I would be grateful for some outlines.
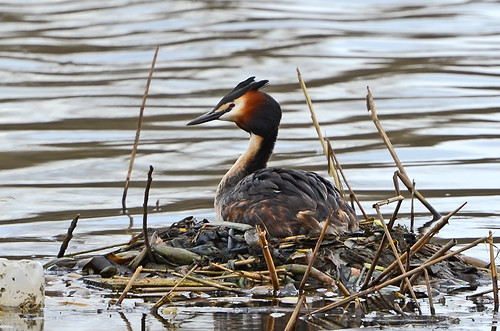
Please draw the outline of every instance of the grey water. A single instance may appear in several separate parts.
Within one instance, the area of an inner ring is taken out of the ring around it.
[[[500,4],[494,1],[286,1],[84,1],[62,0],[21,1],[8,0],[0,2],[0,225],[0,256],[14,259],[33,258],[45,261],[55,256],[70,221],[78,213],[81,217],[67,252],[77,252],[128,241],[141,227],[143,194],[149,165],[154,166],[149,225],[164,226],[190,215],[200,218],[213,218],[212,200],[218,181],[246,146],[248,135],[229,123],[212,123],[196,127],[185,127],[189,120],[211,109],[236,83],[250,76],[271,81],[266,90],[281,103],[284,113],[275,152],[270,165],[311,170],[328,176],[326,162],[297,79],[296,67],[301,70],[324,134],[329,137],[350,183],[368,214],[374,216],[372,203],[394,196],[393,173],[397,170],[366,109],[366,86],[372,91],[380,119],[411,179],[434,207],[444,215],[467,201],[466,205],[439,234],[439,240],[458,238],[463,243],[496,232],[500,225]],[[140,142],[127,201],[133,220],[121,213],[121,198],[137,124],[137,118],[154,51],[158,44],[160,49],[146,105]],[[425,208],[415,202],[417,227],[432,219]],[[400,222],[407,225],[411,199],[404,200]],[[488,253],[482,245],[468,253],[487,260]],[[393,206],[383,208],[384,215],[391,215]]]

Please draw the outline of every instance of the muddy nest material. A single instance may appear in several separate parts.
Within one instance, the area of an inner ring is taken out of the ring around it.
[[[192,265],[197,264],[197,273],[212,277],[225,275],[240,288],[250,288],[256,285],[269,282],[269,272],[263,256],[261,247],[257,245],[256,230],[245,224],[227,223],[211,223],[206,220],[198,221],[192,217],[188,217],[168,227],[148,230],[151,241],[152,253],[148,254],[145,247],[143,234],[134,237],[126,247],[105,255],[97,256],[81,261],[80,265],[87,274],[99,274],[104,278],[131,274],[139,265],[143,266],[147,276],[160,278],[174,275],[176,271],[186,270]],[[372,262],[384,233],[381,227],[373,224],[362,226],[362,233],[341,237],[325,237],[320,247],[308,280],[309,288],[325,284],[334,287],[339,281],[350,290],[356,291],[361,286],[365,272]],[[293,237],[269,239],[270,250],[282,285],[299,281],[304,273],[317,239],[301,235]],[[454,256],[429,268],[429,273],[433,281],[433,286],[443,292],[459,289],[475,289],[483,274],[477,268],[464,262],[460,256]],[[405,227],[397,226],[390,232],[400,254],[406,251],[413,240]],[[421,265],[437,252],[442,246],[435,244],[427,244],[410,258],[410,268]],[[378,260],[374,277],[394,262],[395,256],[387,246]],[[231,278],[227,273],[233,273]],[[191,283],[185,286],[195,286]]]

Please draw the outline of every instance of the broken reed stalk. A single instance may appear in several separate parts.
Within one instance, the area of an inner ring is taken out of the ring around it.
[[[390,140],[384,130],[378,118],[374,102],[373,97],[368,86],[367,89],[367,93],[366,100],[367,110],[371,113],[371,117],[377,129],[381,135],[383,140],[399,170],[403,174],[407,177],[408,176],[403,166],[396,153]]]
[[[115,305],[120,305],[124,299],[126,295],[132,286],[134,281],[136,280],[142,270],[142,266],[138,266],[134,273],[128,282],[125,288],[117,301]]]
[[[430,281],[427,269],[425,267],[423,270],[426,282],[426,284],[428,295],[429,304],[431,316],[435,316],[435,310],[433,302],[432,293],[432,289],[430,283]]]
[[[60,247],[59,254],[58,252],[57,258],[62,258],[69,244],[69,243],[73,236],[73,232],[77,225],[78,220],[81,214],[77,214],[72,221],[67,231],[66,237],[64,239]]]
[[[380,220],[382,225],[388,242],[395,257],[402,274],[403,274],[407,271],[402,263],[401,258],[398,253],[386,224],[380,211],[379,205],[375,204],[375,208]],[[409,280],[406,276],[403,280],[405,282],[417,308],[421,316],[422,312],[421,309],[413,289]]]
[[[329,161],[331,157],[332,158],[334,159],[336,167],[341,175],[344,182],[351,193],[360,211],[365,219],[366,220],[368,220],[368,217],[357,196],[353,190],[352,189],[344,173],[341,165],[338,159],[337,158],[335,153],[328,138],[325,138],[326,142],[328,146],[328,149]],[[338,187],[341,191],[342,197],[343,195],[343,190],[339,187]]]
[[[198,267],[198,265],[194,265],[183,277],[179,279],[171,290],[166,294],[159,299],[152,308],[152,311],[157,311],[159,307],[160,307],[165,304],[169,299],[170,301],[170,296],[181,283]]]
[[[300,310],[300,309],[304,303],[306,296],[302,293],[303,294],[299,294],[298,300],[295,308],[284,330],[284,331],[288,331],[295,330],[296,323],[299,316]],[[298,309],[296,308],[299,307]]]
[[[133,167],[137,151],[142,125],[145,106],[154,69],[159,50],[159,46],[157,46],[155,51],[145,89],[142,100],[137,126],[135,138],[130,160],[129,166],[122,198],[122,212],[125,213],[126,211],[126,199]]]
[[[373,97],[368,86],[367,89],[366,101],[367,109],[371,114],[372,121],[373,121],[385,144],[402,176],[399,176],[403,182],[408,189],[411,190],[412,185],[406,172],[394,149],[392,144],[388,136],[384,130],[378,118],[374,102]],[[415,197],[433,214],[434,220],[438,220],[441,216],[439,212],[436,211],[432,205],[430,205],[419,191],[415,191]],[[400,177],[404,177],[404,179]]]
[[[434,227],[424,234],[415,244],[411,246],[410,254],[413,255],[419,251],[422,247],[430,241],[433,237],[436,234],[447,224],[449,219],[459,211],[468,202],[465,202],[460,206],[456,209],[445,216],[438,222],[436,223]],[[384,270],[377,278],[370,283],[369,288],[381,282],[387,275],[393,271],[393,269],[397,267],[398,262],[394,261],[391,265]],[[399,257],[402,259],[406,259],[406,252]]]
[[[335,211],[332,211],[326,220],[320,235],[317,240],[316,244],[311,257],[310,256],[309,262],[307,266],[306,272],[305,272],[298,289],[299,293],[303,293],[304,288],[308,277],[316,257],[327,230],[332,218]]]
[[[388,309],[394,310],[394,311],[402,316],[405,316],[404,312],[403,312],[399,306],[395,306],[391,304],[391,302],[380,292],[382,291],[376,291],[380,297],[382,301]]]
[[[279,282],[274,263],[272,256],[269,249],[269,245],[266,236],[266,230],[261,230],[260,226],[256,224],[256,229],[258,234],[259,240],[258,238],[258,243],[262,250],[269,272],[273,289],[276,293],[280,289]]]
[[[441,218],[442,217],[440,213],[436,210],[434,208],[417,189],[414,192],[414,196],[432,213],[433,217],[433,221],[435,221]],[[411,192],[413,184],[412,183],[408,177],[399,171],[396,172],[396,173],[398,177],[401,181],[407,188],[410,192]]]
[[[371,264],[364,281],[363,285],[361,286],[361,290],[366,289],[378,262],[379,259],[385,247],[387,242],[387,238],[384,233],[384,235],[382,238],[377,251]],[[404,197],[400,195],[395,198],[391,198],[381,202],[378,202],[379,206],[383,204],[387,204],[394,201],[398,202],[392,217],[387,225],[387,229],[391,230],[395,222],[397,214],[404,198]]]
[[[424,262],[428,262],[433,260],[439,257],[444,255],[446,253],[453,247],[457,244],[457,239],[453,239],[448,242]],[[412,285],[421,274],[421,272],[415,274],[410,278],[410,282]],[[406,286],[404,286],[401,291],[402,293],[406,292]]]
[[[78,252],[69,254],[66,254],[65,257],[74,257],[80,255],[97,252],[99,251],[106,250],[113,248],[124,246],[126,246],[130,244],[128,241],[127,243],[123,243],[115,244],[97,248],[92,249]]]
[[[335,211],[332,211],[327,218],[323,227],[320,235],[317,240],[316,244],[311,257],[310,256],[309,262],[305,271],[298,289],[299,294],[297,303],[295,308],[286,326],[285,330],[289,330],[289,327],[294,328],[297,322],[298,315],[304,301],[305,296],[303,292],[306,282],[320,247],[332,218]]]
[[[186,279],[194,281],[204,285],[213,287],[230,292],[233,292],[239,294],[244,294],[244,291],[240,290],[241,289],[232,288],[225,286],[216,282],[198,278],[197,277],[189,276],[186,275]],[[180,274],[176,272],[171,273],[179,277],[184,277],[185,275]]]
[[[494,311],[496,314],[499,310],[499,306],[498,285],[498,275],[495,261],[494,250],[494,244],[493,239],[492,232],[490,229],[488,239],[490,251],[490,266],[491,270],[492,284],[494,299]]]
[[[331,169],[335,169],[340,172],[344,180],[346,178],[342,175],[341,166],[337,159],[328,137],[324,139],[327,145],[327,165],[329,170]],[[344,197],[344,191],[342,185],[336,188],[338,188],[339,189],[340,195]]]
[[[414,217],[415,219],[414,211],[414,207],[415,189],[415,182],[413,179],[412,183],[411,196],[411,201],[410,220],[410,233],[413,234],[414,234]]]
[[[154,262],[155,260],[151,249],[151,245],[149,241],[148,233],[147,228],[147,217],[148,213],[147,211],[148,205],[149,193],[152,181],[152,174],[154,169],[152,165],[150,165],[148,173],[148,178],[145,190],[143,208],[143,227],[144,241],[146,249],[147,254],[151,261]]]
[[[307,91],[307,88],[301,74],[299,69],[297,67],[297,73],[299,82],[304,94],[307,103],[310,111],[312,120],[322,146],[324,154],[328,160],[329,159],[328,154],[328,147],[322,134],[319,124],[317,120],[312,102]],[[341,186],[339,178],[335,168],[332,162],[327,162],[330,166],[329,171],[334,178],[335,185],[340,189]]]
[[[362,297],[377,291],[389,285],[391,285],[400,281],[406,277],[408,277],[428,267],[440,262],[448,259],[453,256],[461,253],[477,245],[482,242],[485,242],[489,237],[483,237],[478,239],[456,251],[451,252],[432,261],[427,262],[403,274],[397,276],[384,282],[361,291],[350,295],[350,296],[325,306],[314,311],[308,313],[309,316],[329,310],[343,305],[348,303],[357,298]]]
[[[276,270],[278,273],[283,272],[287,273],[291,273],[295,275],[301,275],[303,276],[306,272],[307,266],[300,264],[285,264],[279,266]],[[323,272],[319,270],[312,266],[309,272],[309,277],[325,284],[331,285],[337,282],[331,277]]]
[[[340,280],[336,280],[335,282],[337,286],[344,296],[349,296],[351,294],[348,290]]]
[[[258,273],[251,272],[240,270],[232,270],[222,265],[215,263],[212,262],[209,264],[224,271],[229,272],[237,276],[238,277],[242,277],[255,281],[255,280],[260,281],[266,280],[267,281],[271,281],[271,277]]]

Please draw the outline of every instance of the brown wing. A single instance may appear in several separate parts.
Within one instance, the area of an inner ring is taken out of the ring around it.
[[[245,177],[222,199],[221,212],[224,220],[254,225],[259,224],[263,225],[271,235],[281,237],[299,234],[318,233],[322,228],[322,224],[333,211],[330,229],[331,234],[357,230],[358,224],[354,211],[341,197],[337,189],[328,181],[315,173],[297,170],[292,170],[277,168],[265,168]]]

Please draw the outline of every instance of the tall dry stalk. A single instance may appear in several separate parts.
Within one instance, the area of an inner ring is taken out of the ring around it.
[[[127,208],[126,207],[126,199],[129,186],[130,182],[131,175],[137,151],[142,124],[145,106],[154,69],[159,50],[159,46],[157,46],[152,62],[148,78],[142,100],[137,126],[136,133],[128,170],[123,193],[122,198],[122,212],[125,213]]]

